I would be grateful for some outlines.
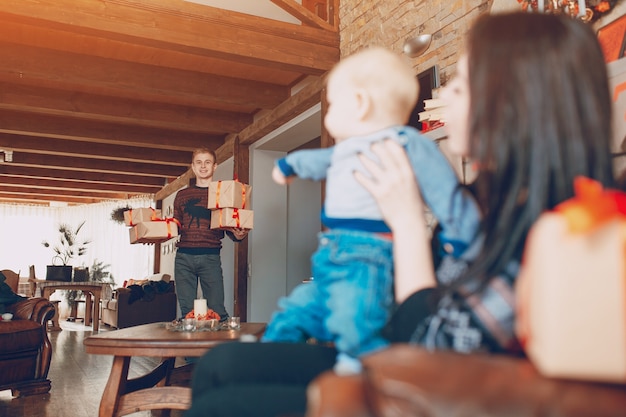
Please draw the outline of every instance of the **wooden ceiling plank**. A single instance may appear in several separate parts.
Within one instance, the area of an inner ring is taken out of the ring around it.
[[[312,82],[267,114],[255,121],[249,126],[241,131],[239,135],[241,144],[246,145],[250,145],[305,111],[320,102],[322,93],[324,86],[324,79],[321,77]]]
[[[153,147],[137,147],[116,145],[49,138],[36,138],[31,136],[17,135],[12,135],[0,133],[0,149],[10,149],[17,152],[80,157],[85,158],[103,159],[119,161],[142,162],[149,161],[154,164],[189,166],[189,151],[181,151],[165,150]]]
[[[269,0],[273,3],[293,16],[304,24],[329,31],[336,31],[337,29],[321,18],[298,3],[292,0]]]
[[[152,176],[129,175],[114,173],[108,173],[88,171],[69,170],[54,168],[45,168],[30,166],[18,166],[14,164],[4,163],[0,163],[0,176],[10,176],[18,178],[29,178],[39,180],[46,180],[50,179],[59,180],[70,180],[76,182],[84,182],[117,185],[139,185],[159,190],[164,184],[164,178]]]
[[[337,32],[296,25],[184,2],[171,0],[159,4],[149,1],[109,1],[105,3],[84,1],[78,4],[72,0],[3,0],[0,4],[0,11],[15,19],[20,17],[32,20],[36,26],[47,25],[60,29],[72,26],[72,31],[166,49],[174,49],[185,52],[266,66],[273,66],[314,75],[327,71],[338,59],[339,38]],[[267,45],[280,45],[280,49],[268,51]]]
[[[0,86],[0,109],[26,111],[33,113],[71,117],[83,120],[109,122],[184,131],[213,134],[225,131],[239,131],[252,122],[252,117],[248,114],[161,103],[141,101],[133,98],[123,98],[70,91],[52,88],[38,87],[15,83],[2,82]]]
[[[120,184],[110,184],[98,182],[74,181],[65,180],[43,179],[16,177],[0,174],[0,185],[7,185],[18,187],[35,187],[48,190],[75,190],[81,192],[91,191],[96,192],[104,191],[117,193],[144,194],[152,194],[158,191],[159,188],[134,184],[118,185]]]
[[[219,146],[223,141],[223,137],[190,132],[171,131],[149,127],[127,125],[94,121],[79,123],[71,118],[45,115],[34,116],[26,113],[6,110],[0,110],[0,132],[4,133],[45,138],[54,138],[98,143],[119,144],[127,146],[145,147],[177,151],[189,151],[199,147],[208,146]]]
[[[58,169],[75,170],[86,170],[94,172],[126,174],[127,175],[142,175],[159,177],[164,178],[165,185],[165,178],[173,178],[177,177],[186,171],[186,167],[176,166],[156,165],[147,161],[146,163],[113,161],[62,156],[52,156],[40,154],[26,153],[14,153],[11,165],[42,167],[54,167]]]
[[[128,193],[100,192],[73,190],[66,190],[60,189],[50,190],[42,188],[32,187],[25,189],[22,187],[16,187],[16,186],[0,184],[0,194],[4,193],[8,193],[20,195],[31,195],[29,194],[64,196],[81,197],[90,199],[94,197],[104,199],[124,199],[129,198],[129,195],[136,195],[136,193],[126,194]]]
[[[183,52],[177,49],[161,49],[154,47],[70,32],[37,25],[23,23],[5,19],[0,15],[0,38],[18,44],[83,55],[91,55],[103,58],[178,69],[206,73],[234,78],[239,78],[255,81],[269,82],[274,84],[287,85],[291,84],[302,73],[295,71],[288,71],[281,67],[266,67],[258,65],[241,63],[234,65],[233,61],[211,57],[196,55]]]
[[[26,82],[30,80],[42,80],[61,85],[71,80],[72,87],[80,91],[93,91],[108,95],[131,98],[139,96],[147,100],[153,100],[169,103],[172,97],[176,98],[178,104],[193,104],[208,108],[220,107],[225,104],[250,108],[271,108],[289,96],[289,89],[283,86],[200,73],[133,63],[109,60],[103,58],[58,52],[0,41],[0,75],[4,81],[10,82],[22,79]]]
[[[43,195],[33,194],[28,195],[5,193],[0,192],[0,202],[4,203],[30,205],[43,205],[48,206],[52,202],[56,202],[65,203],[69,205],[78,205],[98,203],[104,201],[109,201],[112,199],[98,198],[76,198],[69,196]]]

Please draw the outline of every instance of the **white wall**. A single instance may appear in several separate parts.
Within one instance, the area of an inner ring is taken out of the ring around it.
[[[321,202],[321,183],[297,179],[287,187],[275,184],[271,178],[271,171],[277,158],[284,156],[288,152],[318,137],[321,129],[320,106],[318,105],[296,118],[291,122],[254,144],[250,153],[250,180],[252,187],[252,206],[254,211],[255,226],[249,236],[249,262],[250,270],[248,286],[248,321],[267,322],[275,310],[279,298],[290,293],[295,286],[311,276],[310,258],[317,246],[317,235],[321,228],[320,218]]]
[[[320,183],[310,181],[296,180],[287,187],[275,184],[270,177],[275,159],[285,156],[286,152],[255,150],[251,153],[252,202],[255,215],[255,226],[250,235],[249,253],[250,269],[248,292],[248,320],[268,322],[279,298],[290,293],[295,286],[311,276],[310,258],[317,245],[317,234],[320,230],[321,190]]]
[[[249,268],[250,272],[248,286],[248,320],[266,322],[275,308],[277,299],[286,293],[287,260],[287,189],[274,183],[271,178],[271,171],[275,158],[282,156],[284,153],[268,151],[260,151],[256,150],[251,152],[251,166],[252,204],[254,212],[254,227],[249,236]]]

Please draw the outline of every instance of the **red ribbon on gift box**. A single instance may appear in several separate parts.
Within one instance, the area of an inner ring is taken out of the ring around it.
[[[168,233],[167,237],[168,239],[172,237],[173,237],[173,233],[171,229],[171,223],[175,223],[179,229],[181,227],[181,223],[175,218],[165,218],[161,219],[157,219],[152,221],[166,222],[167,232]]]
[[[157,215],[156,216],[156,211],[154,208],[150,207],[151,211],[152,211],[151,216],[151,221],[155,221],[159,219]],[[127,211],[129,211],[129,215],[130,221],[129,219],[130,226],[134,226],[137,225],[133,222],[132,215],[133,209],[131,209]]]
[[[242,208],[245,209],[246,207],[246,185],[242,183],[236,178],[233,180],[238,183],[242,184]],[[217,182],[216,197],[216,201],[215,208],[218,209],[220,208],[219,204],[220,196],[222,182],[221,180]]]
[[[241,224],[240,223],[240,217],[239,213],[238,208],[233,208],[233,213],[231,217],[231,218],[236,219],[236,226],[234,227],[240,228]],[[223,209],[219,211],[219,227],[225,227],[222,220]]]

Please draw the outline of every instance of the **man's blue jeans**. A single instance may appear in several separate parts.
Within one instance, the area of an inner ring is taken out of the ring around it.
[[[318,251],[312,256],[314,281],[297,286],[289,296],[279,300],[279,310],[273,316],[264,334],[263,341],[301,342],[311,337],[324,341],[332,341],[339,352],[355,358],[361,355],[384,347],[389,343],[379,334],[389,318],[393,301],[393,257],[391,240],[374,234],[357,231],[334,230],[320,234]]]
[[[197,297],[198,280],[200,281],[203,297],[207,299],[208,308],[210,308],[220,315],[222,319],[229,317],[224,305],[224,289],[222,268],[220,255],[210,254],[194,255],[177,252],[175,260],[175,284],[178,300],[183,317],[194,308],[194,301]]]

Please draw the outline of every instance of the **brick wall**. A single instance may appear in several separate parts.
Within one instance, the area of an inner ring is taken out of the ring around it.
[[[400,52],[406,38],[425,33],[433,33],[433,39],[430,47],[421,57],[411,59],[417,73],[437,63],[442,84],[454,73],[456,61],[461,50],[465,32],[477,16],[488,11],[493,0],[341,0],[339,13],[341,41],[341,55],[346,56],[365,46],[380,45]]]

